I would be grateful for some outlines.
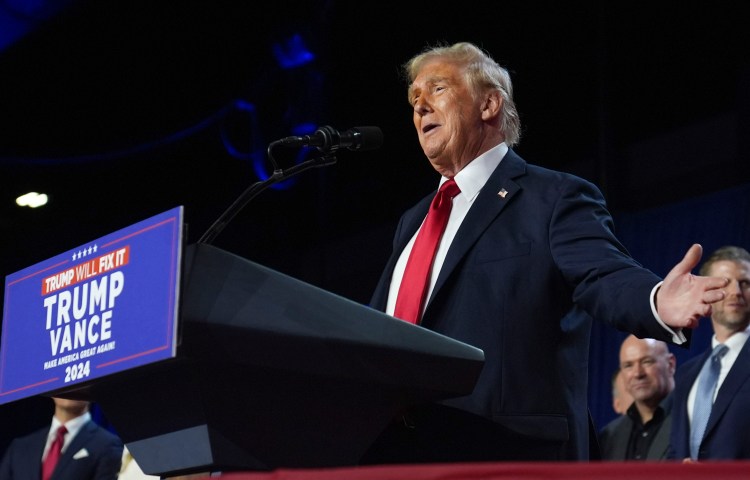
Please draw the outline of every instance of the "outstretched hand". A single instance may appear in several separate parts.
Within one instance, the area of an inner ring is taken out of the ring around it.
[[[725,294],[722,290],[729,282],[727,278],[695,276],[690,273],[696,267],[702,257],[702,247],[698,244],[693,244],[684,257],[669,273],[664,280],[656,295],[657,312],[662,320],[672,328],[694,328],[698,326],[700,318],[710,316],[712,309],[711,304],[723,299]]]

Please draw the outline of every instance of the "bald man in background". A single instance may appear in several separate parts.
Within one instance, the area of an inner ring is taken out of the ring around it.
[[[642,340],[631,334],[623,341],[620,351],[620,374],[623,378],[626,390],[633,397],[634,401],[625,414],[607,424],[601,432],[599,438],[602,460],[630,460],[653,461],[665,460],[669,453],[669,442],[671,427],[671,393],[674,388],[674,376],[676,368],[676,360],[665,342],[647,338]]]

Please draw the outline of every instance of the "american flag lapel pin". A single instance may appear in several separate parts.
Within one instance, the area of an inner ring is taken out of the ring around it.
[[[508,191],[504,188],[503,188],[498,192],[498,196],[504,199],[508,193]]]

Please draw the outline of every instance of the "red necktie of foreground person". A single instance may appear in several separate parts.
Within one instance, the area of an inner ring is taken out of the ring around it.
[[[428,213],[423,225],[418,234],[407,262],[403,278],[399,290],[394,312],[394,316],[409,322],[419,324],[430,280],[431,270],[438,245],[448,222],[452,205],[452,199],[461,192],[454,180],[450,179],[443,184],[431,203]]]
[[[62,425],[57,430],[55,438],[52,443],[49,451],[42,465],[42,480],[49,480],[61,456],[62,448],[64,441],[64,437],[67,432],[66,426]]]

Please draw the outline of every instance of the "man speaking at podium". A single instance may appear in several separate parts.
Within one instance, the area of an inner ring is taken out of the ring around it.
[[[425,155],[441,177],[439,195],[426,198],[404,214],[397,228],[392,255],[372,298],[372,307],[484,350],[485,364],[471,395],[413,408],[391,423],[363,459],[363,464],[474,461],[584,460],[589,458],[591,425],[587,407],[587,365],[592,317],[626,332],[679,344],[687,342],[686,335],[723,295],[724,279],[690,275],[701,256],[701,246],[694,245],[663,281],[632,258],[613,233],[613,222],[599,189],[581,178],[528,164],[512,150],[520,136],[519,117],[513,102],[511,81],[506,70],[473,44],[463,43],[424,51],[405,64],[414,124]],[[447,218],[447,225],[435,221]]]

